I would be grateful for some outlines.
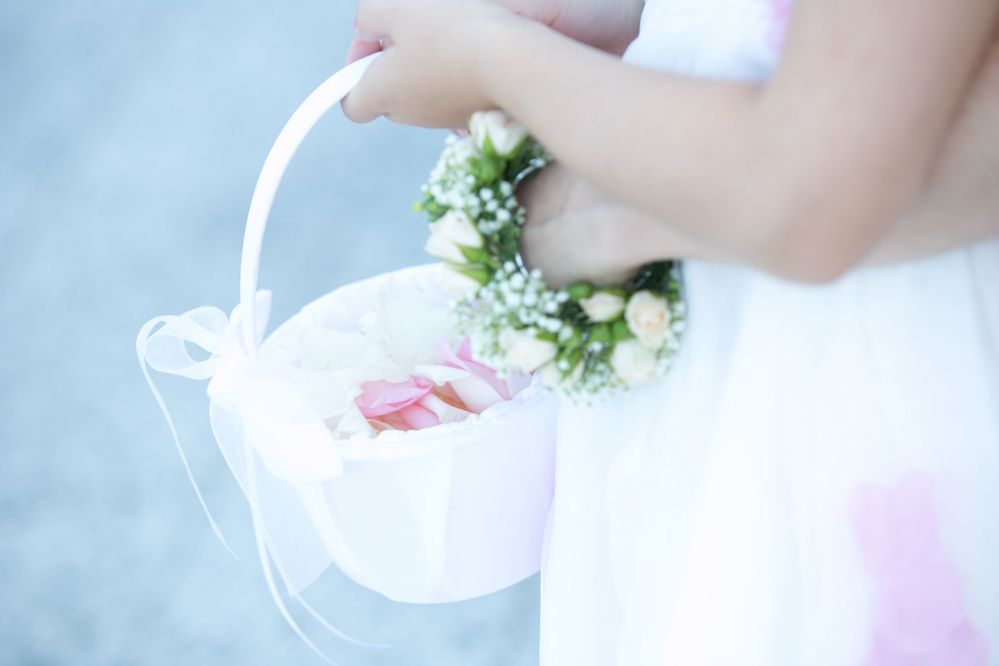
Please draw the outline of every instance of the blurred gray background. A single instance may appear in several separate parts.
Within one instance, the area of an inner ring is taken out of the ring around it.
[[[258,170],[281,125],[312,88],[340,66],[351,32],[354,4],[351,0],[254,1],[6,0],[0,4],[0,534],[0,665],[321,664],[284,624],[267,594],[253,550],[248,510],[209,434],[204,384],[166,378],[161,382],[207,500],[241,558],[234,562],[214,538],[196,501],[134,356],[134,335],[147,319],[208,304],[228,310],[235,304],[243,220]],[[420,249],[426,228],[408,209],[438,153],[442,134],[389,125],[351,126],[337,111],[321,122],[291,165],[275,207],[265,246],[261,283],[275,292],[274,322],[282,321],[315,297],[349,281],[425,260]],[[399,605],[358,587],[332,569],[306,596],[335,623],[357,638],[395,642],[388,652],[358,648],[332,638],[303,616],[303,625],[341,665],[528,665],[537,663],[537,578],[485,599],[437,607]]]

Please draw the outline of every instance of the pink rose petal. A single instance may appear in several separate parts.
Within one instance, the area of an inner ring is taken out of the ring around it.
[[[355,403],[366,418],[374,418],[397,412],[417,402],[432,391],[432,383],[422,378],[414,377],[405,382],[394,383],[383,380],[365,382],[361,386],[362,394],[355,399]]]
[[[445,341],[441,343],[438,350],[439,362],[443,365],[464,370],[485,381],[496,391],[503,400],[508,400],[512,397],[507,383],[498,377],[495,370],[475,360],[472,355],[470,339],[466,337],[461,342],[457,350],[453,350]]]
[[[419,404],[414,404],[403,408],[398,412],[401,417],[411,429],[420,429],[432,427],[440,424],[440,418],[434,412]]]

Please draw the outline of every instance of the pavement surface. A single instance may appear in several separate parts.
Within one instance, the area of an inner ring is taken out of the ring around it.
[[[229,310],[237,300],[238,263],[244,217],[259,168],[281,125],[312,88],[340,66],[350,35],[354,6],[346,0],[278,2],[111,0],[94,3],[49,0],[10,0],[0,4],[0,638],[0,665],[294,665],[322,664],[287,628],[268,596],[254,553],[247,507],[209,434],[204,384],[166,378],[162,383],[206,498],[239,556],[235,562],[216,540],[203,517],[134,356],[134,336],[147,319],[208,304]],[[358,128],[334,112],[314,131],[288,171],[265,243],[261,284],[275,291],[273,322],[283,321],[305,303],[346,282],[426,260],[420,249],[426,228],[408,208],[439,152],[443,134],[378,122]],[[302,616],[307,631],[343,666],[529,666],[537,663],[538,578],[483,599],[435,607],[395,604],[331,571],[306,595],[333,623],[360,639],[394,641],[390,650],[371,650],[338,642]]]

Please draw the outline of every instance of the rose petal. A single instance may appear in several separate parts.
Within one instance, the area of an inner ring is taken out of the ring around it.
[[[507,399],[496,391],[493,385],[479,377],[470,375],[462,379],[451,382],[450,385],[457,395],[472,413],[479,413],[492,406]]]
[[[438,354],[441,364],[462,369],[483,380],[492,387],[503,400],[508,400],[512,398],[508,384],[498,377],[495,370],[475,360],[472,355],[470,339],[466,336],[460,343],[457,350],[452,350],[448,343],[442,342],[438,348]]]
[[[421,429],[435,426],[440,424],[440,419],[434,412],[419,404],[414,404],[400,410],[399,414],[408,425],[413,429]]]
[[[399,383],[394,383],[382,380],[367,382],[361,385],[362,394],[355,399],[355,403],[366,418],[380,417],[406,408],[416,403],[432,390],[432,384],[423,378],[415,377],[405,382]]]
[[[434,413],[438,418],[440,423],[450,423],[460,421],[464,419],[470,414],[469,410],[460,408],[453,405],[433,393],[424,397],[418,404]]]

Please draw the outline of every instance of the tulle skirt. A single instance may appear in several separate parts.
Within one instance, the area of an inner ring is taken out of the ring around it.
[[[690,327],[676,367],[665,381],[595,407],[565,406],[560,414],[554,503],[549,517],[542,571],[542,666],[629,665],[979,665],[999,663],[999,241],[897,267],[860,270],[831,285],[797,286],[746,269],[687,263]]]

